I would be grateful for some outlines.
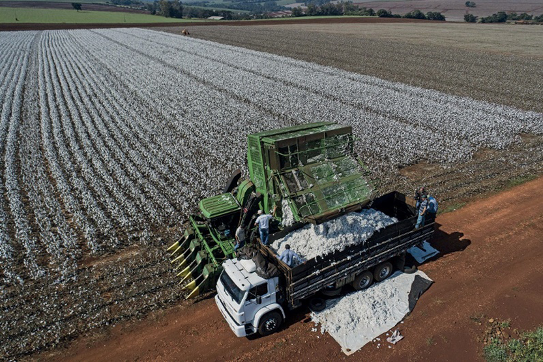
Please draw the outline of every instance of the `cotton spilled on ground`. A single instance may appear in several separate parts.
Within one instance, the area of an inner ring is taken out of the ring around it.
[[[348,355],[353,353],[382,334],[390,330],[403,320],[406,315],[412,311],[419,296],[431,285],[432,281],[422,270],[410,275],[398,271],[389,278],[364,290],[352,293],[342,297],[326,300],[326,309],[321,312],[315,312],[311,314],[313,322],[320,325],[320,333],[328,332],[338,343],[341,347],[343,352]],[[376,346],[384,348],[386,344],[392,345],[381,339]]]

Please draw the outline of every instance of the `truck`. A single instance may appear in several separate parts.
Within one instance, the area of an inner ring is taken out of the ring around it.
[[[416,212],[413,206],[408,204],[404,195],[396,192],[376,198],[365,167],[354,152],[355,139],[351,127],[328,122],[317,122],[254,133],[247,136],[247,160],[248,178],[241,179],[241,170],[235,171],[220,194],[199,201],[199,213],[189,216],[183,237],[169,247],[172,265],[180,278],[181,290],[187,298],[193,298],[207,291],[217,289],[216,302],[237,336],[255,333],[268,334],[280,326],[285,317],[285,311],[295,308],[321,291],[337,290],[349,283],[360,289],[389,276],[395,268],[402,269],[407,248],[430,238],[433,228],[431,220],[424,228],[414,230]],[[268,213],[275,209],[274,217],[270,222],[270,243],[308,224],[319,224],[371,207],[397,218],[398,222],[379,231],[362,246],[351,246],[340,252],[309,260],[305,264],[291,268],[279,261],[271,249],[260,245],[254,221],[258,210]],[[258,248],[259,261],[277,269],[277,276],[260,275],[254,261],[239,259],[234,234],[238,227],[244,229],[248,244]]]
[[[258,272],[257,264],[253,258],[244,260],[236,258],[223,262],[223,270],[217,282],[215,301],[221,313],[236,336],[241,337],[257,333],[264,336],[278,331],[285,319],[287,312],[301,306],[304,301],[308,301],[310,307],[317,310],[324,309],[323,299],[315,297],[320,292],[338,294],[344,286],[350,285],[354,290],[362,290],[391,276],[395,270],[404,270],[407,250],[431,238],[434,231],[434,220],[430,219],[422,227],[416,228],[417,212],[413,206],[407,202],[406,196],[398,192],[392,192],[372,200],[371,207],[397,219],[398,221],[377,231],[363,243],[311,259],[292,268],[280,260],[271,248],[257,243],[257,256],[276,268],[279,272],[271,277]],[[279,236],[270,236],[271,241]]]

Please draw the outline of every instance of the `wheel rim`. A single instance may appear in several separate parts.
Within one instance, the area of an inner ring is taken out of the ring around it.
[[[379,274],[380,278],[382,279],[386,278],[389,274],[390,272],[390,268],[387,266],[386,266],[382,268]]]
[[[277,322],[275,318],[271,318],[265,322],[265,327],[267,331],[271,331],[275,329],[277,325]]]
[[[363,289],[369,286],[370,282],[370,277],[368,276],[364,276],[366,277],[361,278],[359,285],[360,289]]]

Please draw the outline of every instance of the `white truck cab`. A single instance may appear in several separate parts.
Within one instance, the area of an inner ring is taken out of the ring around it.
[[[255,263],[251,260],[230,259],[223,263],[223,270],[217,283],[217,294],[215,298],[216,303],[223,316],[237,337],[242,337],[256,333],[267,335],[276,332],[280,327],[285,317],[285,313],[280,303],[282,297],[278,277],[264,279],[257,275]]]

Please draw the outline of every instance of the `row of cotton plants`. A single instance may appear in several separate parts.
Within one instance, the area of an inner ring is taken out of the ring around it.
[[[22,123],[20,132],[23,136],[20,140],[21,170],[27,192],[29,206],[32,210],[37,230],[38,239],[43,246],[49,259],[50,270],[56,272],[54,281],[64,281],[76,278],[77,260],[81,255],[78,238],[62,211],[63,207],[55,196],[55,190],[49,179],[40,140],[40,116],[39,79],[34,75],[39,73],[39,69],[37,49],[32,49],[32,55],[29,60],[24,96],[25,110],[23,116],[26,121]],[[37,47],[37,43],[33,46]]]
[[[9,32],[5,38],[3,38],[1,48],[6,51],[1,62],[8,71],[3,73],[2,82],[0,86],[0,99],[2,103],[0,118],[0,155],[2,164],[0,200],[0,253],[2,260],[2,269],[5,281],[21,283],[23,281],[17,268],[17,263],[22,263],[31,277],[37,278],[44,273],[37,262],[38,250],[29,222],[22,195],[18,167],[18,148],[20,128],[22,120],[23,94],[30,50],[34,33],[23,34],[19,37]],[[7,39],[17,45],[14,47],[5,46]]]

